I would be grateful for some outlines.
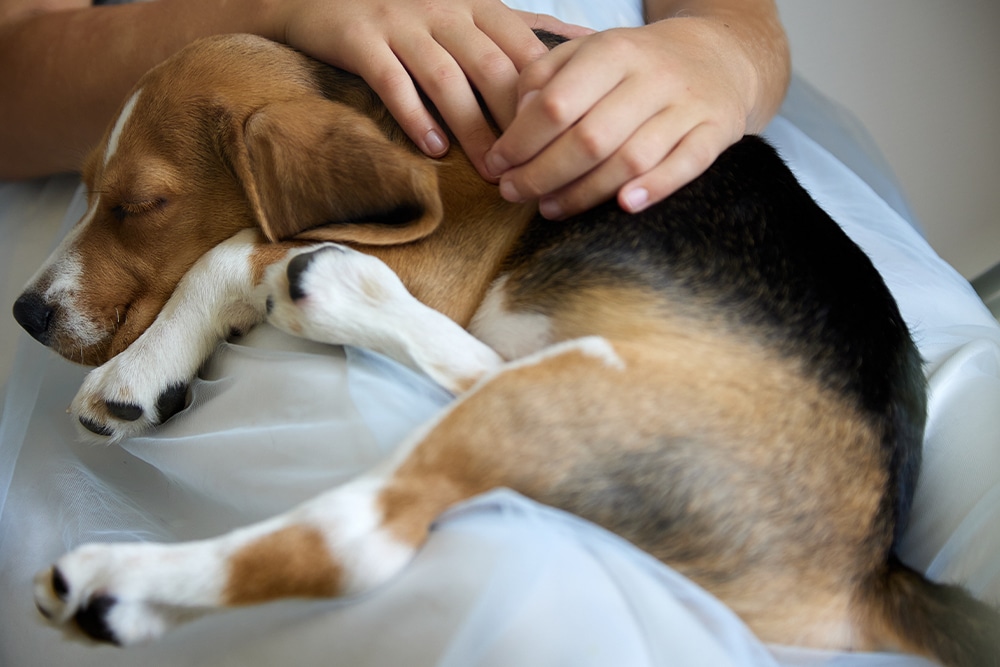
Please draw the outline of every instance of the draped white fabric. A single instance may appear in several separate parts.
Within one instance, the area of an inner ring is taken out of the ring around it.
[[[0,357],[10,372],[0,424],[0,651],[0,665],[15,667],[46,665],[351,665],[475,666],[498,665],[924,665],[924,661],[902,656],[840,655],[761,645],[726,608],[689,581],[600,528],[500,489],[445,513],[417,560],[388,585],[358,600],[286,602],[214,615],[175,631],[156,644],[125,650],[71,640],[47,625],[33,607],[30,582],[34,572],[68,549],[86,541],[195,539],[212,535],[284,509],[365,469],[391,450],[400,437],[450,400],[446,393],[421,376],[373,354],[305,343],[263,326],[221,347],[193,386],[194,404],[151,435],[110,447],[79,444],[65,410],[85,373],[24,336],[1,338]],[[902,556],[937,579],[963,582],[980,596],[1000,602],[1000,355],[1000,328],[963,279],[937,257],[906,217],[905,203],[865,137],[836,108],[797,81],[782,114],[766,132],[810,191],[872,258],[894,293],[928,363],[930,410],[924,470]],[[61,232],[43,220],[61,217],[73,185],[64,178],[41,183],[0,185],[0,279],[8,305],[44,252]],[[593,3],[563,18],[602,27],[642,19],[636,4],[624,2]],[[531,2],[538,12],[561,13],[563,2]],[[76,196],[61,231],[82,213],[82,198]],[[805,135],[806,128],[832,151]]]

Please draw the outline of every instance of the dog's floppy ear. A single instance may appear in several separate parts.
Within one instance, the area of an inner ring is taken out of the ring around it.
[[[306,97],[270,104],[255,112],[231,139],[230,157],[260,227],[270,241],[297,239],[328,241],[348,241],[378,245],[400,244],[427,236],[439,225],[442,215],[436,167],[431,160],[389,140],[371,119],[348,106],[319,98]]]

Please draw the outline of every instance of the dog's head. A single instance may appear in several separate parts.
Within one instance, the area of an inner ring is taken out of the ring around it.
[[[372,92],[354,76],[323,68],[286,47],[250,36],[229,36],[197,42],[146,75],[129,96],[102,141],[86,161],[82,176],[88,190],[88,210],[28,285],[13,307],[16,319],[31,335],[67,358],[85,364],[100,364],[126,348],[151,324],[183,276],[202,254],[243,228],[258,228],[268,241],[296,238],[379,244],[401,244],[427,235],[439,224],[442,214],[436,165],[408,145]]]

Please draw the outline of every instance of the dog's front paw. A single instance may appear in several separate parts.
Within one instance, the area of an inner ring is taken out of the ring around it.
[[[156,585],[150,586],[157,573],[147,571],[150,564],[146,548],[155,545],[109,544],[96,544],[83,547],[61,558],[58,563],[36,575],[34,582],[35,603],[40,613],[54,624],[62,625],[73,621],[80,630],[93,639],[123,645],[131,645],[157,638],[174,626],[196,614],[191,610],[184,610],[151,594]]]
[[[270,267],[264,281],[267,297],[268,318],[271,323],[291,334],[320,342],[378,348],[378,341],[392,337],[387,329],[396,329],[396,321],[391,318],[414,300],[396,274],[379,259],[341,245],[329,244],[292,255],[287,262]]]
[[[165,421],[186,406],[189,380],[171,379],[169,373],[157,368],[156,360],[136,359],[127,350],[89,373],[73,401],[70,411],[81,426],[91,434],[107,437],[114,441],[139,434]]]

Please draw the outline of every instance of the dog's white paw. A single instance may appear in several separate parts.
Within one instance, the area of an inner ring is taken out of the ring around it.
[[[363,347],[385,355],[426,375],[454,394],[465,391],[487,372],[500,366],[504,361],[497,353],[445,315],[418,301],[407,289],[395,272],[379,259],[343,246],[332,244],[291,255],[285,263],[271,266],[263,284],[267,292],[268,317],[273,324],[291,334],[319,342]]]
[[[392,317],[414,300],[396,274],[379,259],[338,244],[328,244],[291,255],[287,261],[270,267],[264,281],[267,296],[268,318],[271,323],[291,334],[320,342],[371,347],[375,339],[382,338],[386,328],[394,326]]]
[[[71,405],[70,412],[87,432],[116,441],[142,433],[163,422],[184,408],[187,401],[189,378],[183,378],[163,367],[163,358],[150,357],[130,348],[88,374]]]
[[[90,544],[65,555],[54,565],[37,574],[34,581],[34,598],[40,613],[53,623],[59,625],[74,621],[81,631],[93,639],[123,645],[137,644],[159,637],[172,627],[199,614],[196,609],[179,606],[168,600],[158,599],[154,592],[157,588],[163,588],[162,573],[150,567],[160,560],[153,552],[159,545],[129,544]],[[177,581],[174,586],[182,589],[187,582]]]

